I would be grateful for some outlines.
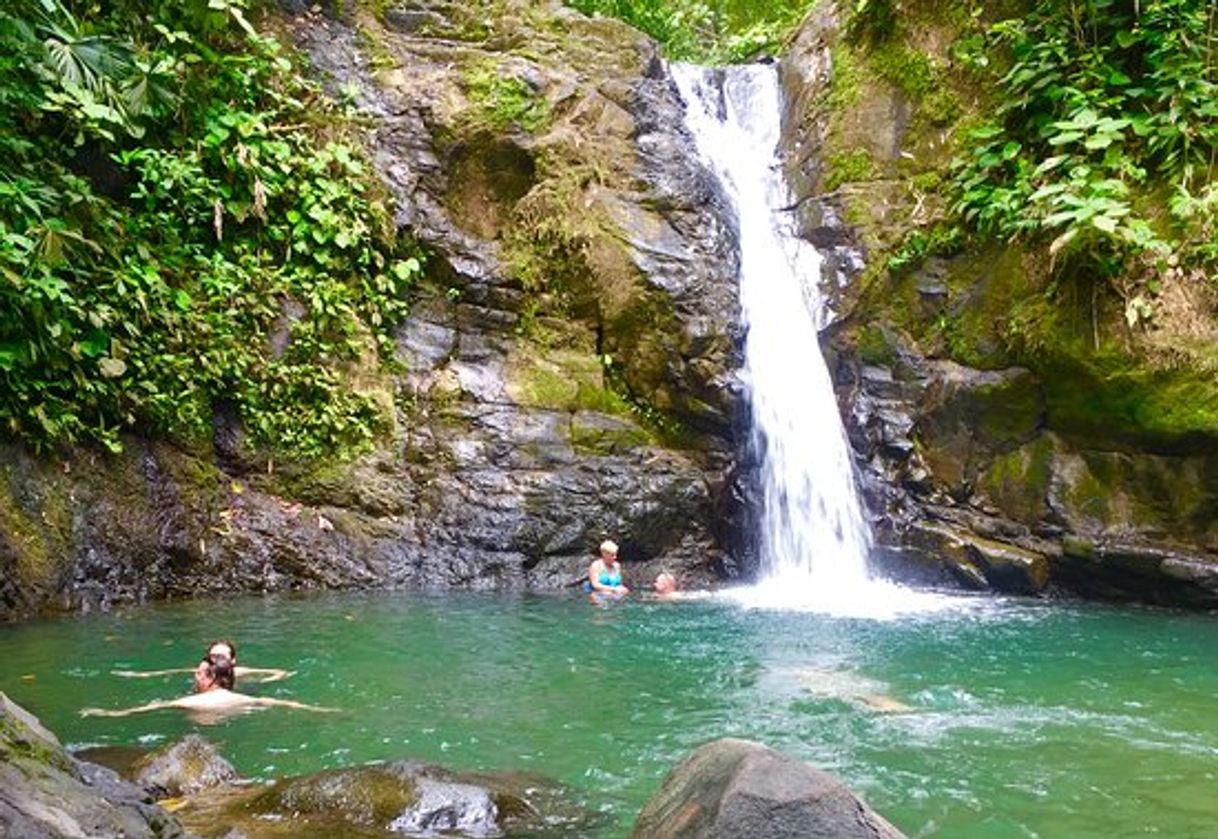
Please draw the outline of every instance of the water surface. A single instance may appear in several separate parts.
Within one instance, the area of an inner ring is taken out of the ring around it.
[[[670,766],[693,746],[725,734],[759,740],[834,772],[909,835],[993,839],[1016,837],[1212,836],[1218,821],[1218,621],[1207,615],[1064,604],[960,598],[951,609],[881,621],[804,613],[749,610],[728,602],[630,603],[598,609],[574,596],[350,594],[183,603],[0,627],[0,688],[39,715],[68,745],[158,744],[196,729],[178,710],[120,719],[78,717],[81,706],[123,707],[183,693],[187,676],[129,681],[109,671],[191,665],[214,636],[236,638],[242,664],[296,668],[289,681],[247,689],[345,709],[334,716],[271,708],[201,729],[245,775],[261,779],[383,759],[416,758],[463,770],[528,770],[555,777],[612,820],[604,836],[622,836]],[[903,713],[875,713],[859,697],[883,694],[910,707]]]

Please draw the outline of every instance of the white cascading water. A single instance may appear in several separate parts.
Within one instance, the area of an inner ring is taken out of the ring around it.
[[[713,69],[675,64],[670,69],[686,104],[686,124],[695,138],[700,155],[719,180],[737,212],[741,255],[740,296],[746,335],[744,376],[750,391],[754,434],[762,456],[763,501],[761,547],[762,580],[739,595],[748,605],[806,609],[842,615],[877,616],[926,608],[925,597],[890,583],[870,579],[867,568],[870,537],[856,489],[849,450],[832,385],[817,338],[829,315],[819,290],[821,257],[812,246],[792,233],[789,195],[776,154],[780,128],[781,102],[775,67],[764,64]]]

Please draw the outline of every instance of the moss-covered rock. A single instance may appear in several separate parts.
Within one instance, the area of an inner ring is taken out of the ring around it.
[[[381,764],[322,771],[314,774],[279,780],[263,788],[224,790],[192,797],[179,812],[184,825],[204,836],[222,836],[234,831],[253,839],[263,839],[307,835],[322,835],[353,839],[418,835],[556,837],[586,833],[601,825],[603,818],[572,803],[564,788],[544,778],[522,774],[458,774],[437,766],[405,761],[394,761]]]
[[[73,759],[63,748],[56,737],[25,710],[0,693],[0,835],[36,839],[52,839],[65,836],[114,836],[167,839],[184,835],[178,822],[163,810],[151,804],[141,789],[120,780],[111,770]]]
[[[234,767],[220,755],[215,746],[198,735],[191,734],[178,741],[139,758],[130,768],[130,779],[158,799],[174,798],[233,783],[239,778]]]
[[[956,41],[973,26],[958,4],[903,3],[894,32],[883,37],[846,37],[840,22],[853,11],[842,3],[820,5],[797,36],[783,74],[789,94],[788,158],[807,235],[819,244],[866,251],[866,269],[839,271],[838,311],[844,316],[830,333],[835,376],[850,405],[845,415],[884,544],[885,569],[923,579],[937,555],[963,585],[1035,592],[1056,584],[1101,596],[1194,603],[1211,603],[1210,574],[1218,565],[1212,521],[1218,511],[1218,482],[1212,453],[1218,450],[1218,386],[1204,346],[1214,344],[1214,300],[1184,291],[1168,271],[1161,316],[1132,328],[1114,287],[1066,260],[1014,243],[970,243],[952,231],[946,200],[950,161],[968,127],[992,108],[991,94],[967,66],[968,43]],[[986,5],[986,20],[1019,15],[1020,2]]]

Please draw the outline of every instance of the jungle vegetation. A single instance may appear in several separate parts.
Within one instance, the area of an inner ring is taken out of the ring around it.
[[[395,235],[389,212],[345,116],[326,100],[275,39],[256,30],[244,0],[123,0],[102,4],[64,0],[9,0],[0,13],[0,428],[40,450],[88,440],[119,450],[121,431],[133,428],[186,440],[207,436],[218,405],[236,410],[254,444],[302,456],[350,451],[366,445],[390,420],[376,395],[350,385],[353,374],[388,362],[392,327],[405,314],[405,291],[421,269],[418,249]]]
[[[392,329],[406,313],[408,289],[422,271],[420,248],[394,230],[386,197],[372,176],[352,120],[323,94],[245,0],[119,0],[102,4],[72,0],[10,0],[0,8],[0,429],[42,451],[87,440],[117,450],[128,428],[190,440],[207,436],[217,408],[233,409],[255,444],[303,457],[348,453],[365,447],[392,422],[382,394],[356,386],[392,364]],[[973,241],[1018,241],[1119,290],[1130,325],[1153,317],[1155,297],[1165,275],[1206,283],[1218,258],[1218,185],[1218,4],[1208,0],[956,0],[931,6],[962,21],[951,51],[953,68],[992,92],[989,108],[962,126],[956,163],[937,184],[949,209],[930,229],[915,230],[894,258],[899,265]],[[568,0],[585,13],[617,16],[656,37],[672,58],[711,62],[739,61],[777,52],[816,0]],[[917,23],[914,0],[847,0],[846,38],[878,54]]]

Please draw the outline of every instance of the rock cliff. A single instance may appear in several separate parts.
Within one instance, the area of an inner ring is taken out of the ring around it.
[[[621,543],[628,576],[643,580],[662,565],[701,579],[742,573],[730,549],[743,491],[735,472],[741,410],[734,224],[682,128],[680,100],[653,43],[621,23],[586,18],[558,2],[405,3],[304,8],[291,5],[267,24],[304,54],[320,81],[366,128],[366,145],[394,205],[402,235],[414,237],[430,254],[426,279],[398,333],[399,375],[369,374],[362,387],[380,392],[396,423],[391,437],[354,463],[282,463],[246,445],[240,418],[218,405],[211,447],[132,439],[121,456],[75,450],[47,460],[6,445],[0,452],[0,611],[15,616],[56,604],[70,608],[219,592],[335,587],[555,588],[579,576],[595,545],[610,535]]]
[[[1210,607],[1218,603],[1218,459],[1218,390],[1194,364],[1167,364],[1151,344],[1202,340],[1182,323],[1213,322],[1214,307],[1180,287],[1191,317],[1163,318],[1153,334],[1131,333],[1111,295],[1059,274],[1051,297],[1048,259],[1017,245],[975,244],[949,255],[906,258],[910,236],[944,215],[942,184],[968,116],[985,111],[986,99],[950,49],[963,26],[950,9],[913,3],[903,37],[879,47],[847,38],[840,4],[821,4],[806,20],[782,65],[787,94],[786,155],[805,234],[831,254],[829,283],[840,317],[823,337],[886,569],[898,577],[1023,593],[1063,590],[1099,597]]]

